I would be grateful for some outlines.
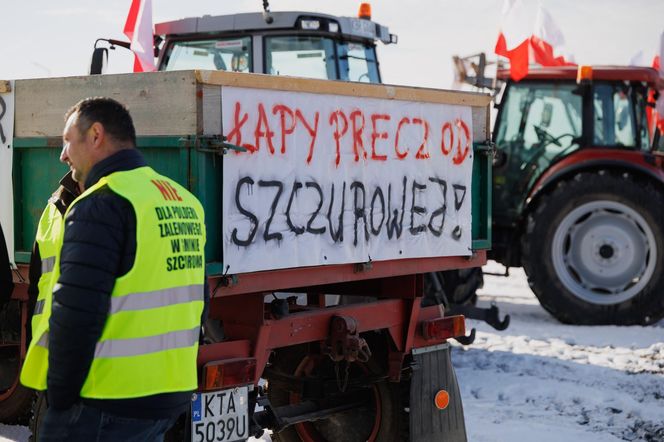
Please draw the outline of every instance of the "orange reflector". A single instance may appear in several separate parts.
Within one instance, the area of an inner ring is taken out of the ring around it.
[[[426,340],[437,339],[447,339],[465,335],[465,319],[463,315],[456,315],[424,321],[422,322],[422,334]]]
[[[592,78],[593,71],[592,66],[582,65],[581,64],[578,68],[577,77],[577,83],[579,83],[584,80],[590,81]]]
[[[444,390],[439,390],[434,399],[435,405],[439,410],[443,410],[448,407],[450,399],[449,394],[448,392]]]
[[[237,358],[227,360],[210,362],[203,367],[203,377],[204,381],[203,390],[214,390],[242,385],[254,382],[256,367],[256,358]]]
[[[358,17],[362,19],[371,20],[371,5],[368,3],[361,3],[359,8]]]

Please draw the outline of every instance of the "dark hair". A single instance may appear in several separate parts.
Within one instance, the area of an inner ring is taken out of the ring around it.
[[[115,140],[119,142],[126,142],[131,143],[131,147],[135,147],[136,143],[136,134],[132,119],[126,107],[122,104],[110,98],[104,97],[92,97],[81,100],[68,110],[65,115],[66,122],[72,114],[78,113],[76,125],[81,134],[91,127],[93,123],[98,122],[102,125],[107,133]]]

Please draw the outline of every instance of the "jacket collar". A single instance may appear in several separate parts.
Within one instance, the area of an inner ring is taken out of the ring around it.
[[[98,182],[103,177],[115,172],[122,171],[132,170],[137,168],[146,166],[147,164],[142,154],[136,148],[129,148],[127,149],[122,149],[94,165],[87,178],[85,184],[85,189],[89,188]]]

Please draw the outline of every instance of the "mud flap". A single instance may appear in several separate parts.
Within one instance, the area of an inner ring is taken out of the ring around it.
[[[466,442],[467,440],[462,402],[459,387],[450,356],[450,345],[446,343],[441,345],[413,350],[413,370],[410,387],[410,441],[423,441]],[[445,409],[439,410],[435,404],[435,396],[441,390],[446,390],[449,394],[449,404]]]

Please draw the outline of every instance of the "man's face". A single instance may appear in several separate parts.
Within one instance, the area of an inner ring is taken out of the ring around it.
[[[90,128],[83,133],[80,132],[78,125],[78,113],[74,113],[67,120],[63,134],[63,148],[60,157],[60,161],[69,165],[72,172],[72,178],[82,186],[84,183],[93,165],[92,156],[93,138],[90,133]]]

